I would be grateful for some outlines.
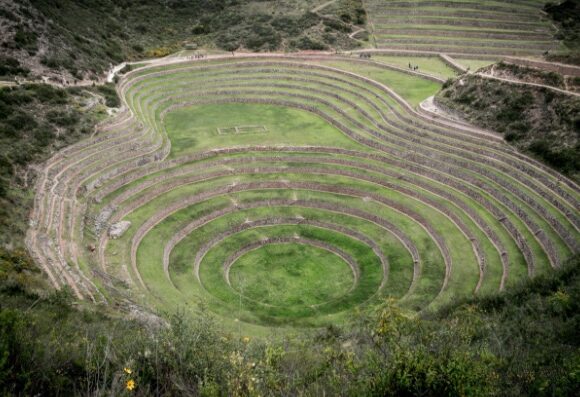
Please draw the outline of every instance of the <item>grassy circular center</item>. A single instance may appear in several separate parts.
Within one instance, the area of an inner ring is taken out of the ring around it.
[[[270,244],[249,252],[242,256],[234,263],[230,272],[230,279],[232,286],[237,292],[250,299],[269,305],[288,307],[299,305],[309,306],[316,305],[341,297],[352,287],[354,281],[352,270],[340,257],[324,249],[302,244]]]

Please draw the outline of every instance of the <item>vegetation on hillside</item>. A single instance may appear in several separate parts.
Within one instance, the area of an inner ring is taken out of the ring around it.
[[[538,68],[519,65],[502,61],[485,67],[478,70],[479,73],[489,74],[497,77],[524,82],[545,85],[573,92],[580,92],[580,77],[568,75],[563,75],[557,72],[544,70]]]
[[[367,23],[367,17],[365,8],[362,0],[338,0],[325,9],[324,14],[332,13],[338,15],[341,20],[346,23],[352,23],[356,25],[363,26]]]
[[[580,257],[576,253],[560,270],[541,275],[501,293],[479,292],[479,296],[457,300],[436,311],[407,311],[391,297],[377,306],[354,309],[340,326],[312,327],[275,337],[255,338],[233,330],[199,298],[195,321],[181,313],[165,313],[163,319],[150,315],[154,321],[135,320],[136,304],[118,296],[104,304],[89,304],[76,300],[68,287],[56,292],[22,246],[35,178],[42,164],[56,151],[91,134],[107,109],[121,104],[113,85],[67,88],[33,84],[0,89],[0,396],[24,395],[145,396],[326,396],[574,396],[580,383]],[[7,2],[10,6],[0,10],[0,18],[10,21],[0,61],[0,75],[31,77],[42,68],[77,78],[92,77],[122,59],[166,55],[189,42],[232,51],[243,49],[259,51],[344,48],[355,44],[347,38],[354,25],[363,25],[367,19],[360,0],[340,0],[315,14],[308,0],[29,0]],[[437,100],[482,126],[503,132],[509,141],[577,179],[579,162],[580,100],[550,90],[516,86],[475,76],[448,82]],[[428,197],[427,191],[456,204],[462,181],[462,171],[448,179],[459,181],[453,190],[435,189],[437,171],[430,183],[422,183],[416,171],[399,174],[394,165],[403,155],[375,156],[371,168],[364,168],[366,156],[342,155],[352,142],[314,115],[289,112],[272,100],[269,111],[277,115],[281,128],[256,137],[262,145],[278,143],[280,132],[292,131],[295,141],[305,134],[317,144],[339,148],[328,157],[317,153],[310,165],[306,154],[274,159],[278,166],[297,167],[302,160],[304,175],[317,174],[316,179],[335,182],[330,173],[333,160],[342,176],[354,176],[347,187],[334,183],[338,193],[387,179],[389,200],[398,203],[397,192],[419,192],[415,197]],[[343,72],[315,69],[311,63],[300,81],[298,67],[275,65],[293,99],[312,92],[310,111],[317,98],[325,99],[338,120],[374,126],[371,119],[348,117],[376,104],[367,98],[388,99],[376,86]],[[266,284],[260,275],[277,265],[298,257],[312,262],[312,268],[326,261],[317,250],[291,252],[278,248],[242,258],[233,273],[259,268],[246,292],[262,298]],[[349,69],[345,60],[327,64],[384,82],[415,105],[438,86],[360,62]],[[214,131],[256,127],[248,106],[236,106],[244,119],[230,125],[232,111],[214,103],[201,113],[217,125],[206,128],[217,141]],[[428,134],[416,124],[411,131],[423,133],[411,157],[418,159],[434,147],[443,154],[428,167],[442,170],[441,163],[457,169],[455,152],[442,153],[451,141],[436,142],[443,128]],[[202,118],[192,107],[166,120],[168,137],[191,151],[192,130]],[[347,278],[336,269],[333,278],[321,273],[307,279],[326,284],[315,292],[327,300]],[[522,68],[501,65],[508,73],[563,88],[562,76],[540,72],[531,76]],[[216,90],[218,79],[192,76],[178,81],[192,87]],[[283,287],[270,301],[284,307],[292,293],[311,298],[302,284],[294,291]],[[380,136],[395,139],[409,120],[392,116],[398,126],[361,142],[378,144]],[[350,226],[338,211],[333,213],[334,222],[345,228],[364,222],[358,210]],[[150,91],[139,97],[146,105],[141,111],[157,111]],[[364,196],[352,208],[379,209]],[[156,99],[172,98],[171,94],[184,94],[179,86],[162,92]],[[253,90],[269,88],[255,74],[250,82]],[[425,275],[438,265],[429,257],[420,270]],[[445,236],[457,251],[461,241],[446,229]],[[183,271],[191,274],[191,257],[183,256]],[[511,277],[518,271],[515,259],[508,269]],[[212,144],[198,129],[197,141]],[[261,180],[257,166],[248,179]],[[245,136],[224,137],[231,145]],[[381,210],[375,210],[371,220],[381,220]],[[268,109],[262,104],[256,115],[264,116]],[[318,196],[311,192],[306,197],[312,204]],[[281,118],[285,113],[300,129]],[[443,208],[432,199],[428,208]],[[420,140],[434,142],[432,147],[420,145]],[[161,182],[171,182],[171,175],[162,175]],[[376,107],[384,121],[391,117]],[[105,146],[102,163],[110,160]],[[277,214],[268,202],[267,214]],[[57,188],[56,201],[65,200]],[[235,215],[244,214],[236,202]],[[389,266],[400,265],[396,256]],[[383,289],[393,296],[393,286]],[[469,212],[472,221],[480,212]],[[462,274],[457,278],[469,288]],[[140,215],[152,219],[152,211]],[[330,260],[323,268],[333,270]],[[145,89],[162,91],[153,85]]]
[[[497,77],[550,86],[562,89],[566,89],[565,77],[556,72],[543,70],[509,63],[503,61],[478,70],[478,72],[489,74]]]
[[[580,0],[564,0],[566,1],[556,3],[554,2],[549,2],[544,9],[558,25],[560,29],[557,38],[562,41],[569,51],[564,54],[557,53],[548,57],[553,60],[567,62],[576,64],[580,64]]]
[[[580,264],[577,257],[561,271],[549,277],[540,277],[507,293],[457,302],[436,313],[416,317],[398,309],[394,301],[387,301],[376,313],[362,313],[345,328],[331,327],[298,337],[281,340],[261,340],[224,332],[211,315],[205,313],[194,323],[185,322],[179,315],[172,317],[169,326],[148,327],[134,321],[108,316],[95,307],[75,307],[68,292],[40,293],[37,270],[25,253],[0,251],[0,390],[2,395],[123,395],[276,396],[280,395],[411,396],[573,396],[580,381],[580,349],[577,331],[580,326]]]
[[[39,84],[37,85],[25,85],[0,89],[0,231],[0,244],[7,244],[11,246],[19,246],[26,227],[26,220],[32,204],[31,190],[35,177],[35,172],[41,172],[34,165],[42,162],[49,158],[52,153],[92,133],[96,122],[106,114],[100,103],[105,101],[108,106],[118,106],[119,100],[114,89],[110,86],[62,89],[49,85]]]
[[[98,75],[111,65],[130,59],[165,56],[184,48],[186,43],[207,47],[215,46],[228,51],[243,49],[255,51],[294,50],[318,50],[336,48],[351,48],[359,44],[348,37],[354,24],[364,24],[365,16],[361,0],[342,0],[333,13],[321,15],[310,11],[317,2],[306,0],[251,1],[247,0],[148,0],[94,1],[72,0],[31,0],[19,2],[9,0],[0,15],[4,28],[1,43],[6,65],[0,69],[0,75],[27,75],[30,71],[47,73],[54,70],[67,78],[91,78]]]
[[[450,84],[436,96],[437,101],[444,106],[460,113],[468,120],[482,127],[503,133],[506,140],[521,150],[535,156],[564,173],[577,178],[580,170],[580,99],[575,97],[544,88],[518,85],[473,75],[465,75]]]

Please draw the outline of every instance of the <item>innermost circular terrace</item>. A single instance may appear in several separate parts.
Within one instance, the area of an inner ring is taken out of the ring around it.
[[[355,273],[344,260],[335,252],[319,247],[302,243],[274,243],[264,245],[244,253],[233,262],[229,274],[230,284],[237,293],[262,304],[281,307],[298,305],[303,306],[315,306],[341,297],[354,287],[355,280]]]

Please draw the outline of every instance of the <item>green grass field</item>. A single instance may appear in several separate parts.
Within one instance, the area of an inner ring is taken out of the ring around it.
[[[472,71],[474,71],[492,64],[496,62],[489,60],[478,60],[462,58],[456,57],[457,58],[453,58],[453,59],[466,68],[468,68]]]
[[[333,145],[363,149],[343,136],[340,131],[330,125],[320,118],[306,112],[274,105],[230,104],[191,106],[171,113],[165,118],[165,125],[172,144],[172,156],[180,156],[186,153],[233,145]],[[259,128],[251,129],[247,132],[226,132],[220,133],[218,129],[232,128],[238,126],[254,126],[265,127],[266,131]]]
[[[418,71],[441,78],[445,79],[457,76],[457,72],[448,66],[440,59],[436,57],[396,56],[381,55],[375,54],[373,60],[391,65],[397,66],[403,68],[409,68],[409,63],[413,67],[417,66],[419,67]]]
[[[279,244],[264,247],[248,253],[238,259],[230,273],[230,279],[234,290],[241,295],[260,304],[280,307],[291,306],[306,306],[319,305],[329,301],[338,299],[352,287],[354,280],[352,272],[347,265],[336,255],[322,249],[302,244]]]

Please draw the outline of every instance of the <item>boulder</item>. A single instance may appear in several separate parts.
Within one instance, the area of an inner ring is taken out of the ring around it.
[[[131,225],[131,221],[121,221],[111,225],[108,232],[110,238],[115,239],[119,238],[128,230]]]

